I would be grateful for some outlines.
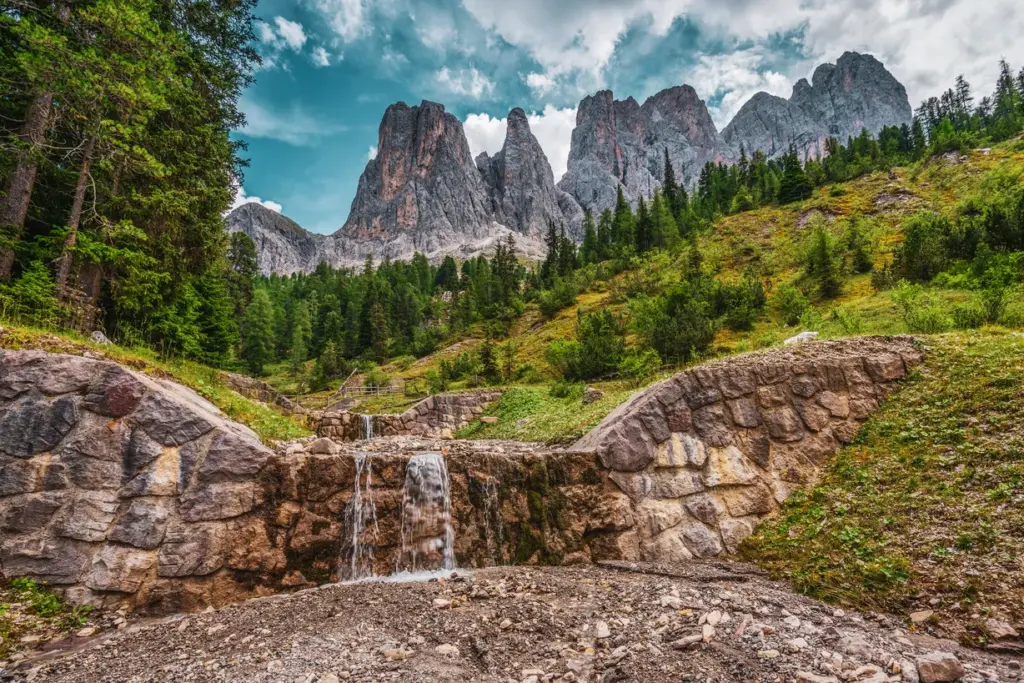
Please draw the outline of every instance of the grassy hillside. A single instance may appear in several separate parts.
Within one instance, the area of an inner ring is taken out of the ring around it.
[[[1024,615],[1024,334],[989,330],[981,333],[940,335],[927,339],[930,351],[921,369],[869,419],[855,443],[839,452],[813,490],[792,496],[778,517],[766,523],[742,546],[741,555],[766,567],[775,577],[788,579],[798,590],[827,600],[857,607],[904,613],[920,610],[934,611],[924,627],[980,645],[988,640],[988,618],[1020,624]]]
[[[137,371],[171,380],[189,387],[214,404],[231,418],[245,424],[255,431],[265,443],[302,437],[311,433],[308,429],[295,420],[284,416],[262,403],[245,398],[223,384],[218,371],[195,362],[179,359],[162,359],[147,348],[125,348],[114,345],[96,345],[85,337],[69,332],[55,332],[5,323],[0,328],[0,348],[13,350],[28,349],[39,349],[51,352],[79,355],[87,354],[112,360]]]
[[[698,239],[705,272],[724,282],[738,281],[746,272],[756,272],[766,287],[770,304],[747,331],[736,332],[722,326],[709,350],[693,362],[777,345],[797,332],[811,328],[825,338],[862,334],[907,333],[908,325],[891,292],[874,289],[871,274],[845,275],[839,297],[825,301],[810,295],[811,309],[796,326],[786,327],[771,306],[772,295],[780,286],[792,284],[811,292],[799,262],[801,246],[818,215],[837,229],[853,216],[861,219],[871,243],[875,270],[892,261],[894,250],[903,240],[903,225],[910,216],[923,210],[952,215],[967,199],[1020,181],[1024,172],[1024,140],[1017,139],[989,149],[938,156],[910,167],[875,173],[843,184],[819,188],[810,200],[781,207],[767,207],[722,218]],[[497,425],[478,425],[462,434],[471,437],[500,437],[564,441],[574,437],[631,393],[621,382],[598,382],[593,385],[608,392],[605,400],[581,411],[579,400],[558,399],[547,394],[547,384],[555,377],[543,354],[551,342],[573,337],[577,313],[607,309],[624,316],[629,300],[642,293],[657,292],[679,281],[689,255],[661,252],[633,261],[625,271],[607,278],[593,278],[575,304],[547,319],[533,303],[514,324],[508,337],[515,345],[519,379],[515,384],[525,388],[494,409],[500,419]],[[460,354],[477,352],[486,335],[481,324],[452,339],[438,352],[417,360],[406,356],[381,368],[388,376],[424,391],[428,372],[437,370],[442,360],[451,362]],[[926,292],[935,307],[948,310],[954,305],[978,301],[978,292],[964,288],[963,283],[949,278],[930,284]],[[1009,290],[1003,324],[1013,327],[1024,325],[1024,293],[1017,287]],[[357,409],[375,412],[397,410],[413,400],[407,396],[375,400]],[[282,367],[269,380],[288,394],[297,390],[297,378]],[[311,397],[312,405],[322,406],[327,394]],[[470,388],[469,382],[452,382],[448,389]],[[678,369],[669,365],[647,381]]]

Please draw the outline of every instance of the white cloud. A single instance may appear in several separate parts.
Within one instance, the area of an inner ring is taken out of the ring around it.
[[[322,67],[326,67],[330,65],[331,56],[323,46],[316,46],[311,53],[311,58],[315,66]]]
[[[556,85],[555,80],[547,75],[539,73],[531,73],[526,76],[525,81],[528,87],[538,96],[543,96],[552,90]]]
[[[331,122],[321,121],[307,114],[298,104],[294,104],[285,112],[271,109],[248,97],[243,96],[240,102],[240,107],[246,117],[246,124],[239,132],[250,137],[272,139],[298,146],[314,144],[318,139],[346,130],[346,126]]]
[[[342,42],[351,42],[368,31],[368,7],[371,0],[308,0],[309,4],[323,15],[331,29]]]
[[[378,154],[378,145],[371,145],[368,151],[367,157],[368,161],[376,158]]]
[[[238,186],[230,210],[233,210],[244,204],[251,203],[259,204],[274,212],[281,213],[283,207],[279,203],[269,200],[263,200],[259,197],[247,195],[244,187]]]
[[[280,16],[273,18],[277,28],[277,34],[283,44],[293,51],[297,52],[301,50],[307,39],[303,27],[300,23],[288,20]]]
[[[534,113],[527,115],[531,130],[544,151],[552,168],[555,182],[559,181],[566,171],[571,139],[571,134],[576,122],[576,108],[559,109],[549,104],[541,113]],[[469,115],[464,123],[464,128],[473,156],[485,151],[493,155],[503,147],[507,126],[507,119],[494,118],[485,113]]]
[[[590,75],[591,83],[602,84],[604,72],[627,28],[641,26],[654,35],[664,35],[677,17],[685,17],[727,43],[762,42],[782,32],[802,32],[805,51],[814,62],[835,61],[846,49],[871,53],[881,60],[906,86],[913,104],[950,86],[957,73],[964,73],[975,87],[987,93],[993,86],[999,57],[1004,56],[1017,66],[1024,62],[1024,12],[1020,12],[1020,0],[748,0],[561,0],[556,3],[545,0],[462,0],[467,10],[484,26],[508,42],[523,49],[541,64],[545,76],[554,77],[574,72]]]
[[[495,84],[474,67],[456,72],[445,66],[435,74],[436,80],[449,91],[457,95],[479,99],[484,95],[493,93]]]
[[[728,124],[746,101],[760,90],[782,97],[789,97],[794,83],[786,76],[774,71],[761,69],[766,56],[763,49],[755,47],[749,49],[713,56],[702,56],[699,63],[691,71],[687,80],[704,99],[722,95],[719,106],[709,107],[709,111],[719,130]]]

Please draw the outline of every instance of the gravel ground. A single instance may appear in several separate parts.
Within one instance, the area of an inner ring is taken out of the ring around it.
[[[551,568],[508,567],[480,570],[453,578],[412,583],[333,584],[295,594],[255,600],[215,611],[156,620],[130,620],[123,628],[60,644],[68,649],[37,654],[0,673],[0,678],[42,682],[207,681],[333,683],[337,681],[679,681],[872,681],[917,681],[943,680],[1024,682],[1020,658],[972,650],[915,631],[897,617],[845,612],[796,594],[745,565],[711,562],[674,566],[620,564]]]

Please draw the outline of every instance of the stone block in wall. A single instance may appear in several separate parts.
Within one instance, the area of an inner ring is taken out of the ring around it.
[[[188,524],[175,520],[168,525],[164,541],[157,551],[157,574],[161,577],[180,577],[209,575],[221,568],[224,564],[229,540],[227,533],[227,526],[223,523],[208,523]]]
[[[753,372],[750,368],[742,367],[723,367],[718,370],[718,385],[726,399],[736,399],[753,393],[756,389],[757,383]]]
[[[880,383],[901,379],[907,374],[902,357],[897,354],[884,354],[865,357],[865,366],[869,374],[874,381]]]
[[[787,405],[782,407],[764,410],[762,414],[770,437],[782,441],[796,441],[802,439],[804,434],[803,422],[793,408]]]
[[[10,534],[41,532],[46,527],[69,498],[68,493],[63,491],[35,493],[10,498],[5,501],[6,512],[0,525],[0,529]]]
[[[849,416],[850,412],[849,400],[847,396],[829,391],[823,391],[817,396],[816,400],[819,405],[829,411],[830,415],[837,418],[845,419]]]
[[[738,429],[735,433],[735,444],[744,455],[762,469],[766,470],[769,466],[771,450],[771,442],[766,428],[762,426],[755,429]]]
[[[652,481],[650,475],[646,472],[634,472],[614,471],[609,472],[609,479],[615,483],[623,493],[635,502],[639,502],[645,498],[650,494],[652,486]]]
[[[134,423],[143,429],[152,439],[165,446],[178,446],[192,441],[214,429],[214,424],[204,414],[191,409],[188,405],[167,394],[156,392],[152,392],[143,399],[131,417]]]
[[[739,427],[752,428],[760,426],[762,422],[760,411],[755,400],[750,397],[740,397],[726,402],[733,422]]]
[[[699,493],[688,497],[683,502],[684,507],[690,515],[704,524],[711,527],[718,526],[720,517],[724,517],[726,514],[724,507],[720,502],[707,493]]]
[[[679,530],[675,529],[670,529],[641,542],[640,551],[641,557],[644,561],[653,562],[682,563],[693,559],[693,555],[687,547]]]
[[[677,526],[687,515],[679,500],[664,500],[652,498],[647,498],[636,506],[637,528],[641,538],[651,538],[670,528]]]
[[[16,400],[0,413],[0,453],[19,458],[28,458],[40,453],[53,449],[78,422],[80,417],[77,397],[67,396],[50,400],[34,394]]]
[[[790,381],[790,389],[794,395],[801,398],[808,399],[812,397],[821,389],[817,378],[809,374],[801,374],[793,377]]]
[[[623,494],[607,493],[601,497],[598,503],[588,516],[585,531],[589,533],[595,531],[622,531],[634,527],[635,521],[629,496]]]
[[[761,483],[750,486],[729,488],[716,492],[720,495],[731,517],[742,517],[752,515],[765,515],[771,513],[775,508],[775,502],[771,490]]]
[[[242,435],[222,430],[215,435],[198,471],[198,481],[203,483],[248,480],[255,476],[266,463],[273,453],[258,441]]]
[[[735,445],[722,448],[709,448],[709,456],[705,468],[703,477],[705,485],[710,488],[721,486],[747,485],[757,481],[758,475],[755,467]]]
[[[106,545],[94,556],[85,578],[85,585],[92,590],[112,591],[130,593],[138,591],[149,577],[150,572],[156,561],[156,552],[123,546]]]
[[[722,392],[715,386],[705,386],[693,371],[688,371],[676,376],[676,380],[682,389],[685,398],[690,408],[695,410],[722,400]]]
[[[75,356],[53,354],[35,350],[14,352],[0,350],[0,362],[4,368],[0,375],[0,398],[14,398],[24,393],[32,391],[51,396],[84,392],[95,378],[94,361]]]
[[[716,556],[722,552],[722,543],[718,532],[694,518],[687,518],[671,531],[677,531],[686,547],[693,556],[704,558]]]
[[[757,518],[750,519],[723,519],[720,525],[720,532],[726,551],[730,553],[735,553],[742,541],[754,533],[757,523]]]
[[[179,511],[181,518],[188,522],[213,521],[237,517],[252,510],[262,502],[262,490],[256,483],[251,482],[227,482],[193,485],[181,495]]]
[[[662,499],[672,499],[681,498],[704,490],[704,486],[700,472],[690,470],[656,469],[651,475],[651,496]]]
[[[146,391],[145,385],[130,373],[119,367],[114,366],[107,369],[100,375],[98,379],[90,383],[88,391],[83,402],[83,408],[93,413],[107,417],[120,418],[132,413],[138,406]]]
[[[0,545],[0,561],[7,576],[20,576],[29,577],[52,584],[61,585],[73,584],[80,581],[91,558],[92,545],[71,539],[35,536],[8,537]]]
[[[101,542],[107,538],[107,533],[117,514],[120,503],[117,493],[112,491],[76,491],[70,502],[64,509],[54,526],[54,533],[60,536],[91,542]]]
[[[40,458],[50,459],[45,456],[39,456],[31,460],[24,460],[0,455],[0,498],[14,495],[34,492],[38,490],[41,484],[41,473],[44,468],[44,464],[40,462]]]
[[[120,488],[119,496],[126,498],[145,496],[176,496],[179,490],[179,481],[182,471],[180,449],[173,447],[159,447],[160,455],[155,459],[147,464],[143,469],[127,473],[131,478]]]
[[[133,500],[108,535],[108,540],[144,549],[153,549],[158,547],[164,538],[170,515],[170,502],[162,500]]]
[[[692,417],[694,429],[697,433],[709,446],[722,447],[730,445],[733,440],[733,433],[732,426],[722,403],[714,403],[693,410]]]
[[[663,468],[702,467],[707,458],[707,447],[703,441],[689,434],[683,434],[673,433],[668,441],[659,445],[654,467]]]
[[[800,416],[806,428],[812,432],[816,432],[820,431],[829,425],[831,420],[831,416],[830,412],[813,401],[800,398],[794,398],[794,406],[797,412]]]

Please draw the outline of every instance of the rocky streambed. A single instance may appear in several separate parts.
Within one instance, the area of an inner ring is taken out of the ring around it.
[[[500,567],[430,582],[331,584],[288,595],[260,598],[219,610],[155,620],[130,621],[121,628],[74,642],[75,651],[48,654],[21,662],[16,678],[41,682],[205,681],[335,683],[339,681],[708,681],[780,681],[810,683],[925,681],[1024,681],[1019,659],[964,649],[888,615],[849,613],[796,594],[746,566],[729,563],[696,561],[676,566],[623,563],[570,567]]]

